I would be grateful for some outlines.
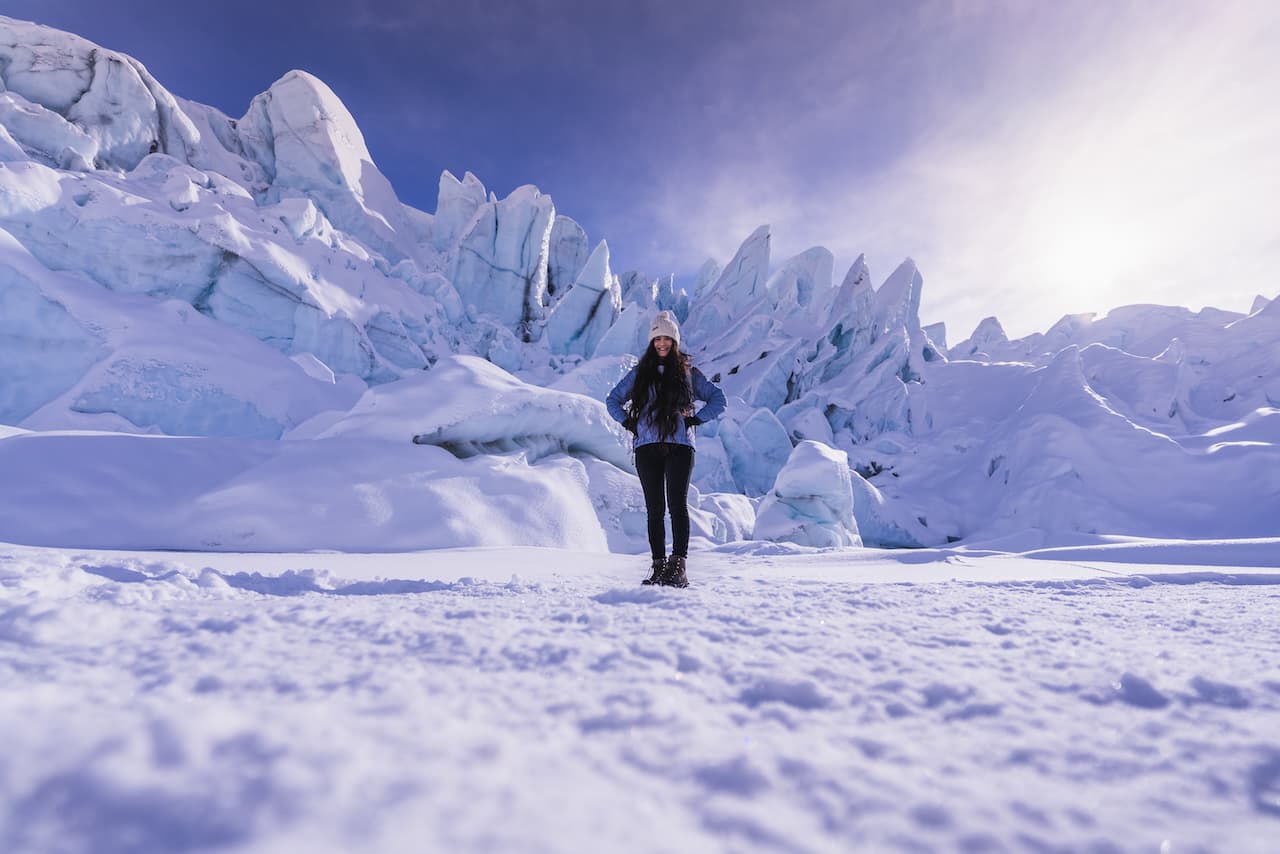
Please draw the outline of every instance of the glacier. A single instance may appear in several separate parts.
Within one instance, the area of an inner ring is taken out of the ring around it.
[[[353,116],[318,77],[289,71],[233,118],[169,92],[136,60],[65,33],[0,17],[0,685],[0,852],[655,850],[1273,851],[1280,793],[1279,684],[1273,655],[1280,559],[1280,302],[1260,295],[1247,314],[1146,304],[1066,317],[1047,330],[1012,341],[994,317],[966,336],[920,319],[926,272],[911,259],[874,275],[863,257],[842,271],[823,246],[777,258],[772,227],[753,228],[731,259],[709,258],[692,277],[617,268],[624,247],[587,230],[532,184],[498,199],[471,172],[440,174],[434,213],[403,205],[375,165]],[[728,392],[726,416],[698,428],[689,590],[638,586],[647,557],[646,512],[628,441],[600,401],[633,365],[660,308],[680,318],[693,359]]]
[[[832,253],[821,246],[775,260],[771,226],[757,227],[726,262],[709,258],[691,281],[612,267],[610,250],[530,183],[499,199],[473,174],[442,173],[433,214],[405,205],[375,164],[355,118],[323,81],[301,70],[283,74],[234,118],[171,93],[136,59],[53,29],[0,16],[0,426],[0,477],[25,485],[0,497],[0,541],[88,546],[163,543],[174,548],[367,549],[511,544],[497,532],[524,530],[537,507],[557,519],[537,543],[589,550],[643,550],[643,508],[626,440],[598,403],[643,348],[654,311],[674,311],[693,360],[730,398],[725,418],[700,428],[691,502],[695,538],[708,547],[756,537],[810,548],[925,547],[1022,535],[1047,544],[1087,537],[1252,537],[1274,535],[1280,503],[1280,303],[1260,294],[1249,314],[1145,305],[1065,317],[1047,331],[1011,341],[995,316],[949,348],[945,324],[920,322],[924,274],[909,257],[878,283],[862,256],[837,280]],[[87,505],[104,497],[83,484],[91,476],[156,494],[186,471],[193,488],[141,527]],[[413,522],[456,496],[489,509]],[[206,483],[204,456],[224,461],[233,484]],[[306,474],[321,459],[343,459],[345,480]],[[32,514],[38,508],[87,521],[62,527]],[[126,455],[114,464],[87,462],[107,450]]]

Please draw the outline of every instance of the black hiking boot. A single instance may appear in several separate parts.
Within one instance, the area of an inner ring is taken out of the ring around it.
[[[687,588],[689,583],[686,573],[686,556],[672,555],[666,560],[667,569],[666,576],[662,582],[664,585],[680,588]]]
[[[659,585],[664,584],[667,570],[666,562],[664,558],[653,558],[651,569],[652,571],[651,576],[642,581],[642,585]]]

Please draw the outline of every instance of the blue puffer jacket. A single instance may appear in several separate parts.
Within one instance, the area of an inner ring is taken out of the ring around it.
[[[692,368],[690,384],[694,400],[702,400],[705,405],[694,415],[705,423],[717,418],[725,411],[726,401],[724,393],[697,368]],[[678,423],[675,435],[664,439],[660,437],[650,414],[646,412],[639,418],[634,447],[663,441],[695,447],[693,428],[684,425],[684,415],[678,415]],[[607,397],[606,403],[610,416],[622,424],[628,412],[623,406],[628,400],[637,373],[634,366],[612,390]]]

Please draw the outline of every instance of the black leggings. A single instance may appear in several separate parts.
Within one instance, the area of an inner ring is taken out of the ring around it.
[[[690,528],[687,499],[689,485],[694,462],[694,450],[690,446],[673,443],[650,443],[639,446],[635,452],[635,464],[643,491],[646,505],[648,537],[653,559],[665,558],[665,536],[664,517],[669,503],[673,541],[672,555],[687,556]]]

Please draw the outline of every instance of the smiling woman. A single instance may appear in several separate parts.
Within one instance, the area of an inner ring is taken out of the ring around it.
[[[727,403],[724,393],[694,366],[680,348],[680,327],[671,311],[659,311],[651,323],[648,344],[639,361],[613,388],[607,398],[608,413],[634,435],[635,466],[645,498],[648,537],[652,555],[651,574],[642,584],[687,587],[686,565],[690,534],[688,494],[694,463],[696,427],[720,417]],[[672,554],[666,557],[665,517],[669,515],[672,533]]]

